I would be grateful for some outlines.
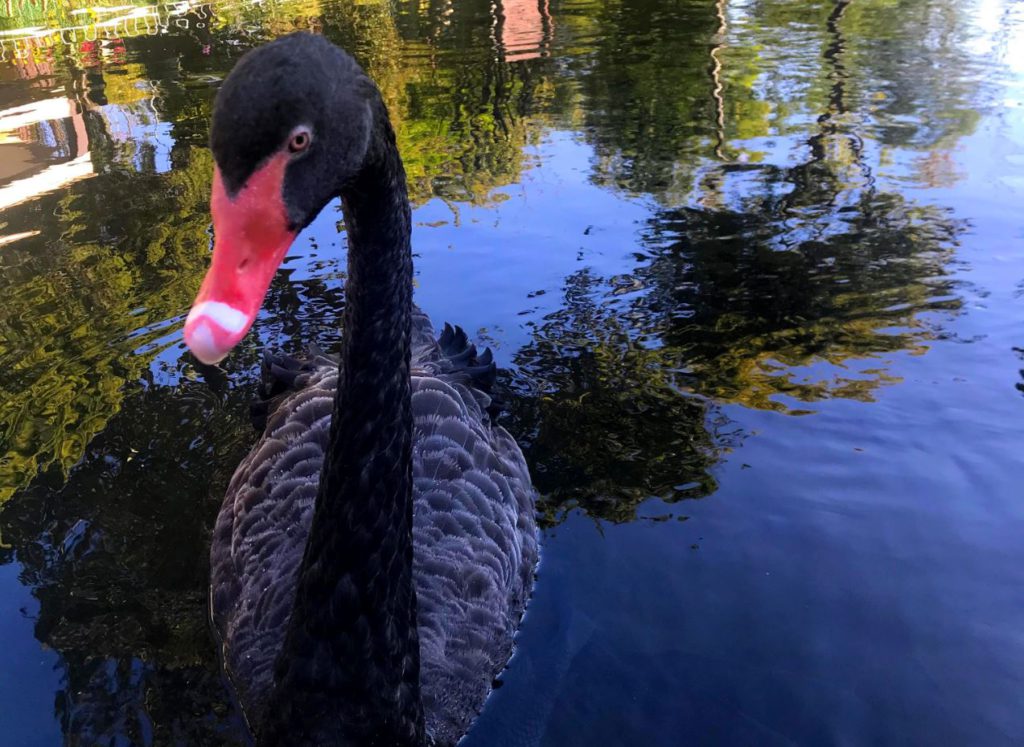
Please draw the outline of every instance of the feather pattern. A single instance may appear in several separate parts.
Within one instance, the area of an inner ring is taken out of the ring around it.
[[[439,745],[453,744],[463,735],[489,693],[492,682],[511,654],[514,634],[528,597],[538,556],[534,495],[524,457],[514,439],[491,419],[489,387],[495,373],[489,350],[479,355],[462,330],[447,325],[438,339],[426,316],[414,308],[412,321],[413,509],[413,577],[417,597],[422,699],[429,742]],[[261,723],[274,687],[274,668],[294,605],[296,583],[312,519],[320,472],[328,446],[332,408],[339,377],[338,360],[319,354],[303,362],[274,357],[265,364],[271,400],[263,435],[233,475],[215,526],[211,552],[211,612],[223,649],[224,665],[251,724]]]

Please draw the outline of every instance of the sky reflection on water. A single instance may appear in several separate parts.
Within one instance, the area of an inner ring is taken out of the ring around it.
[[[1006,0],[784,2],[613,0],[353,3],[332,2],[186,3],[113,9],[15,2],[0,23],[0,368],[0,627],[6,641],[0,684],[0,735],[12,744],[238,744],[243,730],[221,682],[205,616],[208,533],[225,483],[253,437],[245,418],[262,347],[332,346],[344,297],[344,244],[335,205],[299,238],[249,339],[221,370],[197,365],[184,351],[178,329],[208,261],[209,108],[218,83],[245,49],[292,29],[315,30],[352,49],[383,88],[406,160],[415,209],[416,299],[435,320],[460,322],[495,349],[509,393],[508,427],[522,440],[543,498],[544,560],[517,656],[466,744],[1018,743],[1024,731],[1017,695],[1024,681],[1021,473],[1024,259],[1018,200],[1024,185],[1022,8]]]

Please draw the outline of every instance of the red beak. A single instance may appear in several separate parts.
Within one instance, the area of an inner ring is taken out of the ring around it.
[[[275,156],[251,175],[234,197],[229,196],[224,186],[219,169],[215,167],[211,200],[211,209],[215,236],[212,262],[184,326],[184,341],[199,360],[208,364],[218,363],[238,344],[252,326],[274,275],[297,234],[288,228],[287,214],[282,195],[283,179],[289,156],[283,153]]]

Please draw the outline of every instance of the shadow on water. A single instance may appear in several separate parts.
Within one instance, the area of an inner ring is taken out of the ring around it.
[[[889,369],[891,355],[921,353],[962,304],[953,255],[966,225],[943,206],[915,200],[904,185],[956,181],[944,154],[977,124],[981,93],[964,81],[973,69],[960,50],[962,20],[955,3],[805,3],[745,4],[632,0],[523,3],[508,0],[495,4],[317,2],[154,6],[168,33],[150,37],[125,32],[101,42],[23,41],[24,54],[3,71],[0,105],[7,110],[61,97],[67,114],[24,118],[16,146],[28,154],[12,181],[77,161],[83,168],[58,189],[30,195],[3,212],[0,233],[23,238],[0,245],[4,307],[0,319],[0,563],[19,563],[21,581],[40,603],[34,636],[61,656],[54,713],[69,744],[230,744],[241,740],[242,726],[223,689],[205,620],[208,533],[229,473],[254,438],[245,419],[262,346],[334,345],[344,277],[334,209],[328,210],[275,281],[256,329],[224,369],[195,368],[181,348],[178,327],[208,262],[210,159],[205,140],[215,86],[244,49],[296,27],[319,31],[353,50],[380,84],[396,123],[416,205],[439,199],[450,207],[456,232],[462,205],[496,209],[543,155],[547,131],[571,130],[593,150],[588,180],[631,201],[641,196],[648,215],[608,272],[587,256],[550,291],[544,313],[524,318],[529,340],[508,354],[509,427],[525,444],[549,528],[579,507],[596,521],[630,523],[644,500],[702,498],[717,491],[721,462],[747,435],[728,415],[731,406],[804,415],[832,397],[866,402],[900,378]],[[567,676],[572,659],[603,648],[588,642],[594,623],[558,606],[537,611],[538,624],[570,643],[569,657],[537,672]],[[36,18],[27,12],[4,28],[71,21]],[[570,712],[569,690],[552,681],[549,696]],[[680,684],[661,671],[666,692]],[[902,29],[928,29],[923,40]]]
[[[1016,386],[1017,390],[1024,394],[1024,367],[1020,371],[1022,381],[1017,383]],[[1024,348],[1016,348],[1014,349],[1024,362]]]

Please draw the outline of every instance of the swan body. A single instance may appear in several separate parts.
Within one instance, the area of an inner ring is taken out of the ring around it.
[[[530,591],[537,552],[533,497],[528,471],[519,447],[505,429],[492,423],[488,414],[489,397],[474,386],[466,366],[452,360],[435,338],[428,318],[415,316],[412,382],[414,579],[419,612],[422,694],[428,735],[438,744],[453,744],[466,730],[491,689],[492,681],[511,655],[512,637]],[[311,520],[319,475],[328,444],[332,402],[337,385],[337,362],[320,356],[305,365],[294,390],[270,414],[265,433],[235,472],[216,523],[211,554],[211,600],[213,617],[223,644],[225,664],[249,720],[259,723],[273,685],[273,664],[282,647],[285,625],[294,602],[295,582]],[[460,344],[453,353],[472,356],[473,349]]]
[[[267,371],[289,385],[273,402],[264,433],[233,475],[216,522],[211,546],[211,612],[227,673],[259,744],[452,745],[465,733],[511,653],[514,635],[529,596],[538,555],[534,492],[523,455],[513,438],[491,419],[488,386],[494,371],[489,351],[479,355],[460,330],[446,327],[438,339],[427,317],[413,305],[408,200],[400,161],[379,93],[349,56],[320,37],[299,33],[279,40],[244,57],[218,94],[211,140],[217,165],[212,202],[215,236],[213,265],[185,326],[185,339],[199,359],[215,362],[234,346],[250,326],[275,269],[295,234],[337,193],[342,197],[349,234],[349,269],[342,358],[268,359]]]

